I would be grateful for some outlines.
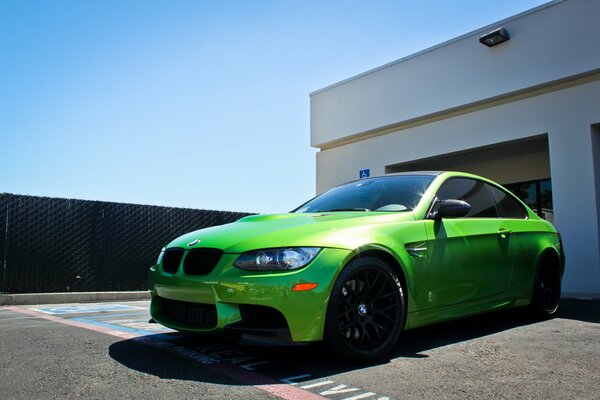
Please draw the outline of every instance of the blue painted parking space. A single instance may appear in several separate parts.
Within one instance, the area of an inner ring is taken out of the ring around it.
[[[119,311],[144,310],[146,309],[144,307],[116,304],[107,304],[102,303],[98,304],[82,304],[65,306],[32,308],[33,310],[41,312],[45,314],[54,315],[85,314],[90,313],[97,313]]]

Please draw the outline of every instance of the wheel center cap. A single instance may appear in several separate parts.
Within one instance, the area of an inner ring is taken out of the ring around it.
[[[367,306],[364,304],[360,304],[358,307],[358,312],[361,317],[363,317],[367,315]]]

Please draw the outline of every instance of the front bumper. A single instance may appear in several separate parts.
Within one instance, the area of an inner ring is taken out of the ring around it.
[[[159,264],[150,269],[150,289],[152,296],[150,312],[153,319],[164,325],[180,331],[213,334],[220,334],[226,331],[270,331],[281,337],[281,328],[288,329],[291,342],[305,342],[322,340],[326,311],[330,292],[337,276],[342,267],[351,256],[351,250],[324,248],[309,265],[299,270],[284,272],[263,272],[246,271],[233,267],[233,263],[240,254],[224,254],[212,272],[206,275],[198,276],[186,275],[181,267],[173,274],[165,273]],[[307,291],[291,291],[296,283],[318,283],[315,289]],[[276,323],[279,312],[283,317],[285,328]]]

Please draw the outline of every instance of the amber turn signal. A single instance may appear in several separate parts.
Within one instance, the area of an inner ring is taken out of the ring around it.
[[[294,285],[292,289],[294,291],[306,291],[311,290],[317,287],[319,285],[316,283],[298,283]]]

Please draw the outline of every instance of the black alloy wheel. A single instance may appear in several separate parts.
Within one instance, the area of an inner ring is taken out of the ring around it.
[[[535,317],[545,319],[553,317],[557,312],[559,305],[561,293],[561,275],[559,267],[554,263],[542,263],[537,272],[534,284],[533,296],[531,305],[532,311]]]
[[[342,270],[332,290],[327,312],[325,335],[331,348],[340,358],[351,361],[361,361],[366,362],[378,359],[389,353],[397,341],[403,327],[405,316],[405,297],[401,283],[391,268],[378,258],[366,257],[353,260]]]

